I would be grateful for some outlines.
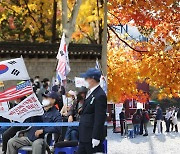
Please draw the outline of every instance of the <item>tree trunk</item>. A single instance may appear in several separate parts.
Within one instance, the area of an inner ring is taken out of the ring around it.
[[[69,22],[68,20],[67,17],[68,19],[67,14],[67,0],[62,0],[62,17],[63,31],[65,34],[66,40],[66,44],[69,45],[71,38],[73,32],[74,32],[76,20],[79,10],[81,3],[82,0],[76,0],[76,1],[73,8],[70,19],[69,18]]]
[[[53,14],[52,27],[52,38],[51,42],[54,43],[55,43],[56,39],[56,26],[57,12],[57,4],[56,0],[54,0],[53,3]]]
[[[103,35],[102,50],[102,54],[101,59],[102,69],[104,76],[107,76],[107,0],[104,0],[104,26]]]

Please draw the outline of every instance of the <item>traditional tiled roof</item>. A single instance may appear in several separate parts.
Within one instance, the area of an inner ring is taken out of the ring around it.
[[[23,57],[38,58],[54,58],[56,57],[59,46],[59,44],[37,43],[18,42],[0,42],[0,56],[1,58],[6,57],[19,57],[21,54]],[[69,47],[69,57],[73,59],[94,59],[99,58],[100,60],[101,56],[102,47],[101,45],[91,44],[70,44]]]

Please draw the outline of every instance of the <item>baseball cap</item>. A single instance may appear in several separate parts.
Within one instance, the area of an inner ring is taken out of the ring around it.
[[[94,68],[89,68],[85,73],[81,73],[80,76],[80,77],[85,78],[90,78],[100,81],[101,73],[98,69]]]
[[[51,98],[57,100],[58,100],[59,96],[58,96],[57,92],[51,91],[48,93],[43,95],[46,97]]]

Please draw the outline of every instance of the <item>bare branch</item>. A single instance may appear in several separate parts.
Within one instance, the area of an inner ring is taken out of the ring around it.
[[[128,46],[128,47],[137,52],[141,52],[139,53],[144,52],[149,52],[146,50],[138,50],[132,47],[125,41],[119,37],[119,36],[115,31],[110,25],[108,25],[109,29],[115,34],[118,39]]]

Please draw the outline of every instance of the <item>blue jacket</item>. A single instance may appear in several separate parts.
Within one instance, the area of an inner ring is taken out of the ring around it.
[[[61,133],[61,127],[53,126],[48,127],[50,126],[46,127],[33,127],[28,131],[27,136],[32,142],[36,140],[38,138],[35,135],[36,130],[44,129],[43,130],[43,134],[39,136],[39,138],[43,138],[44,136],[44,134],[49,133]],[[46,110],[42,116],[41,115],[41,120],[37,121],[40,122],[46,123],[50,122],[48,123],[62,122],[62,120],[61,116],[59,112],[56,108],[57,107],[54,107],[50,108],[47,112]]]
[[[163,120],[163,116],[162,109],[160,107],[158,110],[157,108],[156,120]]]

